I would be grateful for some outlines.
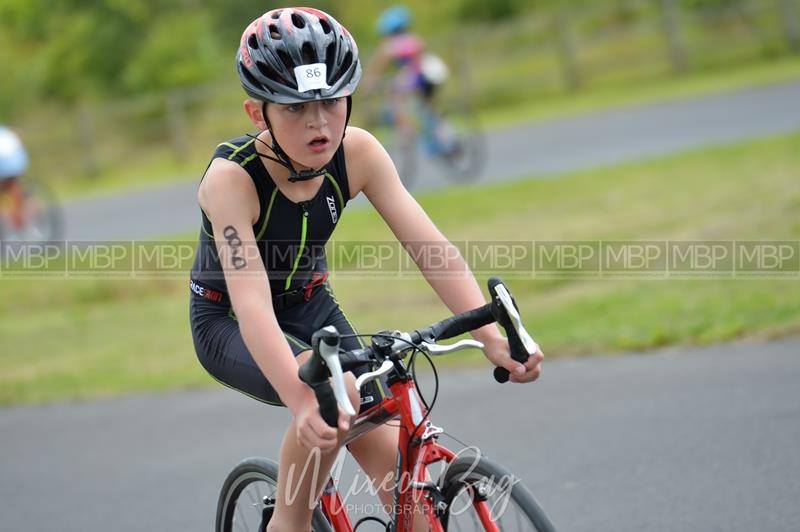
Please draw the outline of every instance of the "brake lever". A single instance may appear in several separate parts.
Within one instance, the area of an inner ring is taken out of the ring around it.
[[[389,372],[394,368],[394,363],[390,360],[384,360],[381,366],[377,370],[370,372],[365,373],[359,376],[356,380],[355,386],[358,391],[360,391],[363,385],[368,381],[372,379],[378,378],[384,375]]]
[[[464,339],[452,344],[446,345],[442,345],[434,343],[422,342],[420,345],[432,355],[441,355],[465,349],[474,348],[482,349],[484,345],[482,342],[470,339]]]
[[[537,344],[525,329],[520,316],[505,285],[499,283],[495,288],[497,296],[503,306],[511,319],[513,327],[516,331],[518,336],[529,356],[533,356],[539,349]]]
[[[328,345],[325,341],[319,343],[319,351],[329,370],[331,375],[334,395],[338,403],[347,414],[355,417],[356,413],[351,403],[348,395],[346,391],[346,386],[339,358],[339,347],[338,342],[334,345]],[[336,328],[331,327],[335,333]]]

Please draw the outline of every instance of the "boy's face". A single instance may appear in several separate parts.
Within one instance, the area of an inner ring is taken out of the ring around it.
[[[271,129],[278,143],[290,158],[300,166],[311,169],[321,168],[332,159],[343,138],[347,112],[347,98],[339,98],[288,105],[267,103],[266,110]]]

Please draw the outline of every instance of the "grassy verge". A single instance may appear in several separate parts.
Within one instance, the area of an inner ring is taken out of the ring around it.
[[[612,83],[602,84],[585,91],[570,93],[561,93],[537,99],[531,102],[510,107],[498,107],[481,112],[482,121],[490,128],[556,118],[623,107],[669,101],[744,89],[784,82],[800,78],[800,58],[792,56],[765,62],[746,63],[738,68],[723,67],[694,71],[682,76],[649,79],[633,83]]]
[[[800,239],[800,135],[792,135],[598,170],[574,173],[552,181],[524,181],[487,187],[474,186],[423,196],[419,199],[441,229],[454,241],[552,240],[757,240]],[[4,295],[0,304],[0,405],[103,396],[138,390],[155,390],[212,384],[195,359],[188,329],[186,281],[20,280],[0,279]],[[547,279],[506,275],[525,318],[550,357],[717,342],[746,337],[766,337],[800,332],[800,279],[772,280],[724,279],[597,280]],[[419,326],[446,315],[443,307],[422,280],[351,280],[335,279],[337,295],[352,322],[363,331]],[[353,209],[344,215],[337,240],[390,240],[390,235],[374,212]]]

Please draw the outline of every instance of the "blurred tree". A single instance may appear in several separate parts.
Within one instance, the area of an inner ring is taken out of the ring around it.
[[[177,87],[207,81],[220,75],[221,56],[220,37],[209,10],[196,0],[181,0],[168,4],[160,0],[5,0],[0,7],[0,27],[16,41],[31,51],[25,68],[42,70],[35,90],[39,95],[65,102],[72,102],[89,94],[107,94]]]
[[[233,75],[233,62],[235,42],[231,42],[229,55],[224,53],[211,15],[205,11],[197,10],[188,13],[174,12],[164,14],[146,29],[146,34],[143,45],[134,50],[124,67],[122,74],[122,81],[124,88],[131,92],[144,92],[191,86],[199,84],[224,75],[219,66],[228,64],[227,74]]]
[[[746,3],[745,0],[682,0],[682,4],[689,9],[702,9],[719,10],[723,11],[729,9],[735,9]]]
[[[461,20],[478,22],[483,21],[497,21],[514,17],[521,12],[524,8],[533,3],[528,0],[495,0],[491,1],[481,0],[464,0],[457,11],[458,15]]]
[[[215,23],[215,29],[218,34],[223,45],[231,50],[232,55],[235,51],[237,42],[247,24],[264,13],[272,9],[282,7],[292,2],[271,0],[263,2],[254,2],[250,0],[225,0],[227,1],[209,3],[207,8]],[[336,16],[332,0],[322,0],[305,3],[299,5],[312,5],[316,8],[329,12]]]
[[[33,68],[28,60],[33,54],[17,43],[5,32],[0,31],[0,72],[2,72],[2,82],[0,82],[0,123],[10,123],[16,121],[16,117],[23,112],[27,105],[32,102],[30,92],[24,88],[38,85],[39,69]]]

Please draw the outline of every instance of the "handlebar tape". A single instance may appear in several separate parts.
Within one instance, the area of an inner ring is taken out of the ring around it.
[[[491,311],[491,305],[487,304],[482,307],[445,319],[431,326],[430,329],[435,340],[442,340],[454,337],[481,327],[494,322],[495,318]]]
[[[338,333],[333,334],[329,331],[319,330],[312,335],[312,346],[314,353],[299,369],[299,378],[314,390],[319,406],[321,416],[330,427],[338,427],[338,405],[329,378],[330,373],[319,353],[319,343],[324,342],[329,345],[334,345],[338,343]]]
[[[312,386],[318,402],[321,416],[326,423],[331,427],[336,428],[338,425],[338,416],[339,418],[338,405],[332,387],[328,381],[325,381]]]

